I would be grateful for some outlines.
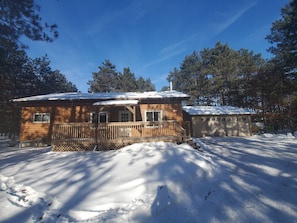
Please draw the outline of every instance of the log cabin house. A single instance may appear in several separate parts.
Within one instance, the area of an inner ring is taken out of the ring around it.
[[[171,141],[175,142],[182,141],[185,133],[183,126],[183,122],[182,101],[189,99],[188,95],[174,91],[164,91],[162,92],[152,92],[134,93],[130,92],[90,93],[63,93],[43,95],[14,99],[14,103],[19,103],[21,107],[20,139],[20,146],[23,147],[37,145],[52,145],[53,151],[78,151],[99,150],[116,149],[129,144],[137,142],[156,141]]]

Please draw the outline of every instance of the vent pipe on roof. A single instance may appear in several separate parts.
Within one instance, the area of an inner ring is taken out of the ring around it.
[[[173,85],[171,80],[170,83],[170,91],[173,91]]]

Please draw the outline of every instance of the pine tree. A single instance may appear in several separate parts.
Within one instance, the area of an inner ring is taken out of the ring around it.
[[[21,37],[26,37],[34,41],[36,40],[47,41],[49,42],[54,40],[58,35],[56,24],[50,25],[46,23],[43,24],[42,20],[38,13],[39,13],[40,7],[31,0],[14,1],[10,0],[0,0],[0,9],[1,13],[0,26],[0,102],[0,132],[15,132],[18,128],[18,109],[13,106],[9,101],[15,97],[24,96],[29,94],[30,88],[25,89],[25,85],[29,84],[33,80],[31,74],[26,71],[29,59],[24,50],[25,48],[21,41]]]
[[[174,89],[185,92],[191,96],[189,103],[191,104],[210,105],[229,105],[243,107],[250,107],[258,102],[254,99],[258,96],[252,83],[252,80],[261,67],[265,65],[265,61],[260,54],[254,54],[253,52],[246,49],[241,49],[237,51],[232,49],[227,44],[223,45],[219,41],[214,48],[209,49],[207,48],[202,50],[199,54],[195,52],[185,57],[179,69],[175,68],[169,74],[168,81],[172,81]]]
[[[297,0],[291,0],[285,7],[281,9],[281,14],[282,18],[274,22],[272,25],[270,34],[265,37],[272,45],[268,50],[275,55],[276,62],[281,64],[285,72],[292,72],[296,73],[297,67]]]
[[[118,74],[116,70],[116,66],[112,64],[109,60],[104,60],[106,61],[102,63],[102,66],[99,66],[99,71],[97,72],[93,72],[93,80],[89,81],[88,84],[90,85],[89,92],[111,92],[116,91],[118,83]]]
[[[46,41],[50,42],[54,39],[58,37],[57,26],[58,25],[54,24],[50,25],[46,23],[42,24],[42,19],[39,15],[40,7],[39,5],[35,4],[34,0],[10,1],[4,0],[0,0],[1,17],[0,24],[1,30],[0,37],[1,47],[9,48],[10,45],[18,42],[21,36],[25,36],[30,39],[35,41],[36,40]]]
[[[231,105],[233,101],[231,98],[235,93],[236,95],[237,87],[236,81],[238,72],[237,74],[238,61],[239,57],[237,52],[231,49],[228,44],[222,45],[219,41],[213,49],[205,49],[201,52],[201,56],[203,63],[203,72],[207,74],[209,78],[212,83],[210,87],[210,92],[214,98],[219,97],[221,105]]]
[[[130,70],[130,68],[124,68],[123,71],[123,73],[119,73],[117,83],[118,81],[117,91],[127,92],[131,91],[129,92],[137,91],[137,85],[135,75]]]
[[[286,84],[281,93],[283,103],[286,104],[287,109],[285,117],[286,115],[287,122],[291,129],[291,131],[295,131],[297,128],[297,88],[297,0],[292,0],[281,9],[281,16],[282,18],[274,22],[271,27],[270,34],[265,37],[272,45],[268,50],[276,56],[270,61],[274,64],[273,69],[278,71],[279,76],[281,76],[281,83]]]
[[[207,104],[207,95],[206,90],[208,86],[208,81],[207,77],[201,70],[202,66],[201,59],[195,50],[191,55],[186,56],[181,64],[180,69],[175,68],[169,75],[167,79],[168,81],[173,83],[173,88],[180,91],[188,93],[191,97],[190,102],[192,104]]]
[[[145,86],[144,91],[155,91],[155,87],[150,78],[146,78],[148,79],[145,79]],[[140,88],[139,90],[141,90]]]
[[[141,76],[137,79],[136,84],[137,82],[137,91],[140,92],[155,91],[155,87],[153,83],[151,82],[150,78],[145,79]]]

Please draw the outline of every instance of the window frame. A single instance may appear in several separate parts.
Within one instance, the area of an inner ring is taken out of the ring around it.
[[[50,113],[48,112],[35,112],[37,113],[33,113],[32,120],[33,123],[50,123],[50,118],[51,120]],[[41,116],[41,119],[39,120],[38,121],[36,117],[38,116]]]
[[[108,123],[108,112],[99,112],[98,115],[98,122],[99,124],[102,123],[106,123],[104,124]],[[103,122],[101,122],[101,115],[105,114],[103,115],[105,115],[105,121]]]
[[[95,112],[90,112],[90,120],[89,122],[94,124],[96,123],[100,124],[101,123],[108,123],[108,112],[104,111],[105,112],[97,112],[99,113]],[[104,122],[100,122],[101,118],[100,120],[100,115],[103,115],[101,114],[105,114],[106,118],[106,121]]]
[[[93,124],[95,124],[97,121],[96,116],[96,112],[90,112],[90,117],[89,122]]]
[[[155,109],[157,110],[146,110],[145,113],[145,121],[146,125],[144,125],[148,128],[158,128],[163,126],[161,125],[162,119],[162,110]],[[153,120],[151,121],[148,120],[148,113],[153,113],[152,115]],[[155,115],[154,113],[159,113],[158,116],[158,120],[155,120]]]
[[[123,111],[119,111],[119,121],[122,122],[128,122],[132,121],[132,119],[131,112],[127,110],[121,110]],[[127,118],[129,119],[125,120],[121,119],[124,117],[121,115],[128,115]]]

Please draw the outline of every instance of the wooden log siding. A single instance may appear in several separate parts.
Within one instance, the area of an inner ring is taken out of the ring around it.
[[[178,122],[172,121],[168,122],[160,122],[152,123],[134,122],[116,123],[118,122],[99,124],[99,125],[88,123],[78,123],[56,124],[53,125],[52,140],[53,151],[80,151],[101,150],[117,149],[130,144],[138,142],[155,141],[159,141],[159,140],[176,142],[181,141],[184,136],[185,132]]]

